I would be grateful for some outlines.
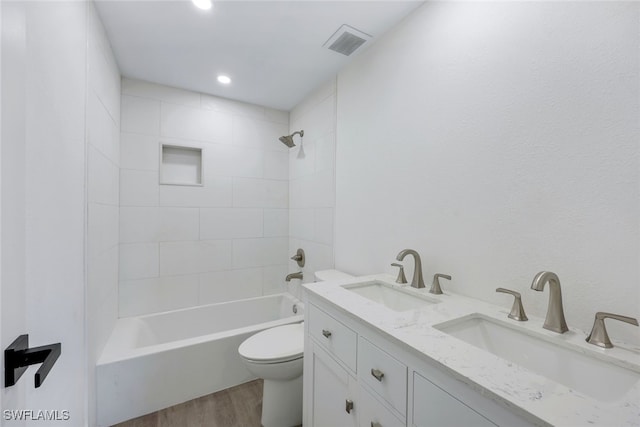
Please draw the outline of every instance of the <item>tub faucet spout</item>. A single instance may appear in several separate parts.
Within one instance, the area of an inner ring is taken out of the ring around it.
[[[295,273],[291,273],[286,276],[285,280],[286,282],[290,282],[293,279],[303,279],[303,273],[301,272],[297,272]]]
[[[541,271],[534,277],[531,289],[538,291],[543,291],[546,283],[548,282],[550,288],[548,308],[543,328],[562,334],[568,331],[568,328],[565,320],[563,308],[560,282],[556,273]]]
[[[405,256],[410,254],[414,257],[414,261],[415,265],[414,274],[412,279],[411,286],[415,288],[424,288],[425,286],[423,279],[422,272],[421,259],[419,255],[416,250],[410,249],[403,249],[397,256],[396,260],[401,261],[405,258]]]

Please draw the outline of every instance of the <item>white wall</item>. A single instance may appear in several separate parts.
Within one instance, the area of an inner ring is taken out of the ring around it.
[[[435,272],[452,274],[453,282],[443,282],[443,288],[509,307],[512,301],[494,291],[500,286],[521,291],[527,313],[544,317],[548,295],[530,290],[531,279],[539,270],[555,271],[561,279],[568,325],[589,331],[595,311],[606,311],[640,317],[640,243],[639,50],[639,4],[612,2],[428,2],[338,75],[337,139],[336,267],[354,273],[393,272],[389,265],[402,248],[415,248],[421,253],[428,284]],[[611,337],[640,343],[640,328],[608,322]]]
[[[277,139],[288,131],[288,113],[141,81],[124,79],[122,83],[120,206],[120,269],[119,308],[121,317],[282,292],[287,271],[288,235],[288,155],[286,149]],[[160,143],[203,148],[203,186],[159,185]]]
[[[300,268],[294,261],[289,261],[289,272],[303,271],[303,281],[292,279],[288,290],[300,298],[300,283],[314,282],[314,271],[333,268],[334,263],[333,244],[334,235],[335,179],[336,109],[336,79],[332,78],[309,95],[291,111],[289,133],[304,130],[304,136],[302,143],[299,136],[293,137],[297,147],[289,149],[289,200],[290,206],[289,237],[289,256],[294,255],[299,247],[305,250],[306,262],[304,268]],[[300,157],[300,145],[303,145],[304,157]]]
[[[86,101],[87,181],[87,285],[86,300],[87,320],[88,396],[88,425],[95,425],[95,366],[118,316],[117,298],[118,280],[119,175],[120,101],[120,74],[109,42],[93,3],[87,3],[87,78]]]
[[[25,176],[24,172],[25,160],[25,117],[26,113],[24,92],[25,84],[25,55],[26,39],[25,28],[26,14],[24,5],[13,2],[0,2],[1,18],[1,78],[0,82],[1,106],[0,123],[1,127],[0,142],[1,174],[1,211],[0,306],[0,344],[3,350],[27,330],[25,265]],[[0,393],[0,409],[24,408],[27,385],[24,380],[9,388],[3,387]],[[0,362],[4,367],[4,352],[0,352]]]

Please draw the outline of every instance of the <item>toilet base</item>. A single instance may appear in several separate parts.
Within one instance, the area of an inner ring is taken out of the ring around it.
[[[261,423],[263,427],[292,427],[302,425],[302,402],[303,376],[301,375],[291,380],[280,381],[264,379]]]

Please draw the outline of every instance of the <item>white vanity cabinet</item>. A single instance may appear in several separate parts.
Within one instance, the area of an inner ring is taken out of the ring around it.
[[[308,427],[387,427],[470,426],[479,427],[502,426],[530,426],[521,417],[462,383],[425,356],[414,351],[354,316],[346,313],[327,301],[308,293],[307,307],[304,364],[303,426]]]

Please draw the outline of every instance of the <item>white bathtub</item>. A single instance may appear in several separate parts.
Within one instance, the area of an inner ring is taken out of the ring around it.
[[[241,300],[118,320],[97,365],[97,391],[98,425],[107,426],[152,412],[255,379],[244,366],[237,352],[238,346],[248,337],[259,331],[283,324],[303,321],[303,304],[288,293]],[[292,311],[295,304],[298,314]]]

